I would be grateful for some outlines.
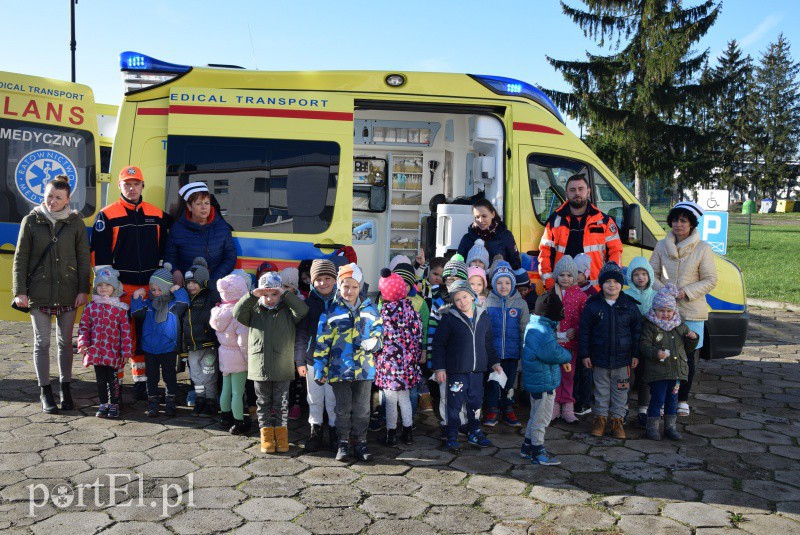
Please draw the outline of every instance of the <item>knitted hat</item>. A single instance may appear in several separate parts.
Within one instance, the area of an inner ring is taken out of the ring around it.
[[[93,287],[93,293],[97,295],[97,286],[102,283],[111,285],[114,289],[111,295],[113,297],[119,297],[123,291],[122,285],[118,279],[119,272],[110,266],[97,266],[95,269],[95,275]]]
[[[385,268],[380,273],[381,277],[379,280],[378,285],[381,296],[385,302],[398,301],[406,297],[408,291],[405,280],[397,273],[392,273],[389,269]]]
[[[474,299],[478,297],[467,281],[463,280],[457,280],[452,283],[448,288],[449,296],[454,297],[456,293],[463,291],[468,292]]]
[[[201,288],[206,288],[210,277],[207,261],[201,257],[196,257],[193,261],[192,265],[184,276],[184,284],[193,281],[199,284]]]
[[[360,286],[363,282],[364,278],[363,273],[361,269],[356,263],[351,263],[344,266],[340,267],[338,272],[337,279],[337,285],[340,285],[344,279],[351,278],[355,280]]]
[[[185,185],[179,189],[179,195],[187,202],[192,194],[200,192],[204,192],[209,193],[208,186],[203,182],[192,182]]]
[[[513,271],[516,281],[516,288],[523,287],[530,287],[531,285],[530,278],[528,272],[524,268],[520,268]]]
[[[490,274],[493,273],[497,266],[499,262],[504,260],[503,255],[501,254],[497,254],[492,258],[492,262],[490,266],[488,268],[486,272]]]
[[[555,265],[553,269],[553,277],[557,282],[558,277],[561,273],[566,272],[571,274],[574,282],[577,282],[577,278],[578,272],[577,267],[573,259],[570,255],[563,255],[558,261]]]
[[[256,279],[260,280],[262,275],[267,272],[279,272],[278,268],[273,262],[265,261],[260,264],[256,270]]]
[[[578,273],[582,273],[587,279],[590,277],[591,267],[591,258],[588,254],[584,253],[580,253],[574,257],[574,262]]]
[[[172,273],[172,265],[169,263],[164,263],[162,267],[156,269],[149,279],[149,284],[154,284],[161,289],[162,293],[167,293],[175,283]]]
[[[414,287],[417,281],[416,278],[416,274],[412,264],[405,262],[398,262],[395,266],[390,268],[393,272],[400,276],[409,286]]]
[[[389,269],[394,272],[397,265],[402,263],[411,264],[411,260],[407,256],[401,255],[397,255],[391,259],[388,266]]]
[[[299,269],[292,267],[288,267],[283,270],[279,272],[280,277],[283,285],[289,286],[297,290],[299,287]]]
[[[679,292],[676,286],[672,283],[668,283],[657,292],[653,299],[652,305],[652,309],[661,308],[665,308],[674,310],[678,310],[676,299]]]
[[[537,300],[534,309],[534,314],[538,316],[546,318],[556,322],[561,321],[564,317],[564,307],[560,298],[551,290],[541,295]]]
[[[475,260],[480,260],[483,264],[484,268],[488,268],[490,263],[489,254],[488,250],[484,246],[485,242],[481,239],[476,239],[473,246],[468,252],[466,262],[468,266]]]
[[[346,262],[355,264],[358,262],[356,250],[351,246],[346,246],[336,251],[336,256],[342,256],[348,261]]]
[[[468,280],[474,276],[478,276],[483,280],[484,286],[488,285],[485,269],[476,266],[468,268]]]
[[[237,275],[241,277],[245,282],[247,286],[248,291],[253,290],[254,281],[253,276],[249,273],[243,269],[236,269],[231,272],[231,275]]]
[[[331,257],[330,256],[330,260],[334,265],[338,273],[338,269],[349,264],[351,262],[344,256],[339,255],[335,255]]]
[[[258,283],[258,288],[275,289],[281,289],[282,283],[280,275],[276,272],[269,271],[265,273],[259,278]]]
[[[618,264],[612,261],[608,261],[600,271],[598,278],[599,285],[602,286],[608,279],[614,279],[620,283],[621,285],[624,284],[624,277],[621,269]]]
[[[468,268],[462,256],[456,253],[445,265],[442,274],[442,278],[443,280],[449,277],[454,277],[466,281],[468,277]]]
[[[683,209],[688,211],[695,216],[698,220],[703,216],[704,212],[702,208],[697,204],[691,201],[681,201],[676,204],[673,208],[673,210],[678,209]]]
[[[495,288],[497,287],[497,283],[500,278],[505,277],[510,278],[512,289],[516,284],[516,278],[514,273],[509,263],[505,261],[499,261],[496,266],[492,274],[492,287]]]
[[[325,259],[316,259],[311,263],[310,274],[312,285],[317,278],[323,275],[331,276],[335,280],[337,277],[337,268],[331,260]]]

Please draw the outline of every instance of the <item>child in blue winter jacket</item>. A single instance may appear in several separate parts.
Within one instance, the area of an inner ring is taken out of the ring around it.
[[[521,425],[513,410],[513,389],[523,345],[523,337],[530,315],[527,303],[516,289],[516,279],[509,263],[500,260],[492,273],[492,289],[484,304],[492,323],[494,346],[499,356],[502,368],[508,380],[502,389],[497,381],[488,381],[486,388],[486,412],[484,424],[488,426],[496,426],[499,415],[505,424],[511,427],[520,427]]]
[[[177,374],[176,369],[177,357],[181,336],[181,317],[189,305],[189,296],[185,289],[174,283],[171,264],[165,263],[163,267],[156,270],[150,278],[150,298],[144,300],[145,290],[141,288],[134,292],[131,307],[131,316],[142,321],[141,347],[145,354],[148,402],[147,416],[154,417],[158,415],[158,384],[161,377],[166,385],[165,414],[173,417],[176,413],[175,397],[177,386]]]
[[[653,288],[654,274],[652,266],[646,258],[639,256],[632,259],[627,268],[625,282],[628,287],[623,292],[638,301],[638,309],[644,317],[649,311],[656,293]],[[649,386],[643,379],[647,363],[645,359],[640,359],[639,365],[635,370],[635,377],[633,382],[637,390],[637,424],[642,428],[646,427],[648,409],[650,398]]]
[[[572,353],[558,344],[556,334],[558,324],[564,317],[564,309],[561,299],[551,290],[539,297],[536,302],[534,313],[526,327],[522,355],[522,379],[525,390],[531,394],[531,411],[520,453],[523,458],[530,458],[533,464],[550,465],[560,465],[560,460],[545,449],[544,442],[546,427],[550,422],[555,400],[555,392],[561,381],[561,365],[570,366]]]

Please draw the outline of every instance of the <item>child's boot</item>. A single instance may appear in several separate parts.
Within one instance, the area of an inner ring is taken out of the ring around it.
[[[522,444],[520,451],[520,457],[524,459],[530,459],[532,454],[532,443],[529,438],[525,438]]]
[[[682,435],[678,431],[676,426],[677,416],[675,415],[667,415],[664,417],[665,423],[665,436],[671,440],[682,440]]]
[[[237,420],[233,419],[233,424],[228,430],[231,435],[243,435],[247,433],[248,424],[243,420]]]
[[[486,413],[483,424],[490,427],[494,427],[498,422],[498,407],[490,407],[486,409]]]
[[[107,418],[108,416],[109,408],[109,404],[100,404],[97,411],[95,416],[98,418]]]
[[[397,444],[396,429],[388,429],[387,427],[385,445],[388,447],[395,447]]]
[[[505,424],[510,427],[521,427],[521,424],[515,414],[512,407],[509,406],[504,408],[503,413],[502,419]]]
[[[413,426],[403,427],[401,434],[401,441],[406,445],[413,445]]]
[[[62,382],[60,385],[60,393],[61,409],[62,411],[73,410],[74,408],[74,402],[72,397],[71,388],[71,382]]]
[[[322,441],[322,425],[312,424],[309,436],[305,443],[305,450],[308,452],[316,452],[321,447]]]
[[[115,403],[113,403],[108,405],[108,413],[107,418],[112,419],[118,419],[120,415],[119,408],[119,404]]]
[[[574,412],[574,403],[566,403],[562,405],[562,417],[564,421],[571,424],[576,423],[579,421]]]
[[[230,429],[233,424],[235,420],[233,415],[231,411],[221,411],[219,414],[220,418],[218,419],[218,423],[222,429]]]
[[[560,403],[556,402],[555,402],[553,407],[553,411],[552,415],[551,422],[554,421],[562,415],[562,407]]]
[[[51,385],[40,386],[40,398],[42,406],[42,412],[49,414],[58,414],[58,407],[56,404],[54,399]]]
[[[148,404],[146,414],[149,417],[154,417],[158,416],[158,396],[148,396]]]
[[[648,417],[646,427],[646,437],[651,440],[661,441],[661,435],[659,429],[660,418],[656,417]]]
[[[605,416],[596,415],[591,429],[589,434],[596,437],[600,437],[604,436],[607,419],[607,417]]]
[[[273,453],[276,451],[275,436],[274,427],[265,427],[260,429],[261,446],[260,448],[262,453]]]
[[[356,444],[354,448],[354,452],[358,461],[363,462],[367,462],[371,460],[371,454],[368,449],[367,442],[365,441],[361,441]]]
[[[349,459],[349,442],[346,440],[339,442],[336,450],[336,454],[335,459],[341,462],[347,462]]]
[[[610,418],[612,436],[617,439],[625,439],[626,435],[623,426],[623,418]]]
[[[172,417],[176,415],[176,399],[175,395],[165,395],[165,416]]]
[[[279,453],[285,453],[289,451],[288,427],[283,426],[274,428],[275,440],[275,451]]]

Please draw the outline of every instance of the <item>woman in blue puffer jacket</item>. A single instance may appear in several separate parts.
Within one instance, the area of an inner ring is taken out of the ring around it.
[[[183,285],[183,275],[192,265],[194,258],[201,257],[206,260],[210,274],[209,287],[214,287],[217,280],[231,273],[235,267],[237,259],[237,253],[230,226],[212,205],[210,193],[205,183],[193,182],[181,187],[179,193],[186,203],[186,212],[172,226],[166,243],[164,262],[170,263],[174,268],[173,276],[177,284]]]

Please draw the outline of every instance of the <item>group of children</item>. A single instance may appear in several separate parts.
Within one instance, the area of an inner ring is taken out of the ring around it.
[[[244,399],[248,379],[255,393],[262,452],[288,452],[289,386],[299,378],[307,393],[310,433],[304,447],[311,452],[323,447],[326,415],[329,447],[339,460],[370,460],[367,432],[373,408],[386,414],[385,445],[413,444],[414,411],[431,410],[437,397],[443,448],[460,451],[459,434],[476,448],[493,445],[481,429],[499,424],[522,427],[515,413],[518,371],[532,406],[520,454],[537,464],[558,465],[558,459],[544,448],[545,429],[557,417],[573,424],[591,403],[594,419],[590,434],[602,437],[608,425],[614,437],[625,438],[623,426],[633,368],[639,384],[639,418],[651,439],[658,439],[662,413],[668,438],[681,439],[675,424],[677,388],[688,372],[687,355],[692,353],[698,337],[682,323],[675,300],[678,291],[670,285],[654,292],[652,270],[645,258],[635,258],[628,269],[628,290],[621,292],[625,280],[621,268],[611,261],[603,267],[596,282],[588,280],[591,262],[587,255],[563,256],[554,267],[555,288],[537,297],[524,270],[515,271],[500,257],[491,259],[479,239],[466,257],[434,258],[426,267],[399,256],[381,271],[376,302],[368,296],[360,266],[341,256],[301,263],[302,272],[260,272],[255,289],[250,275],[240,269],[209,286],[208,267],[202,258],[195,259],[182,287],[175,284],[168,264],[151,276],[148,297],[144,289],[135,291],[130,308],[120,300],[122,287],[113,268],[97,267],[92,302],[83,310],[78,347],[86,366],[95,366],[100,402],[97,417],[119,417],[120,386],[116,375],[133,349],[129,316],[141,321],[141,349],[145,352],[149,417],[159,414],[158,382],[163,379],[166,389],[164,414],[175,415],[178,355],[185,355],[196,398],[194,412],[214,415],[219,401],[220,423],[233,434],[246,434],[249,423]],[[307,292],[297,290],[298,277],[307,284]],[[218,373],[222,374],[221,394],[217,393]],[[373,389],[381,393],[374,403]]]

